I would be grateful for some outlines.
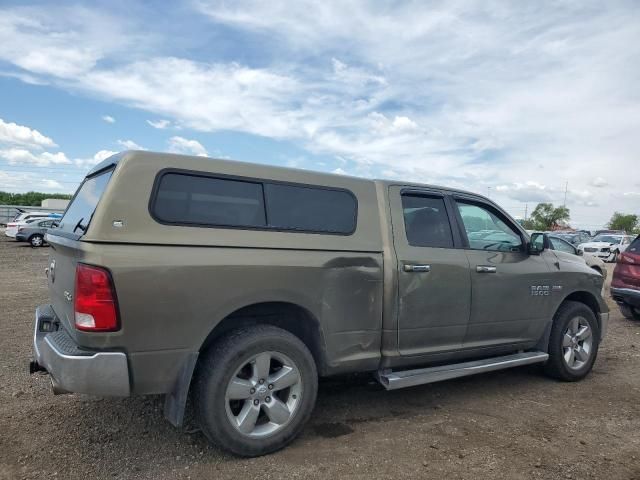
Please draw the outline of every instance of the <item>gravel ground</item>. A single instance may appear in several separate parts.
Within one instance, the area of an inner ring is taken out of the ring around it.
[[[209,446],[192,421],[180,432],[162,419],[162,398],[102,399],[77,395],[52,396],[46,375],[28,376],[27,365],[30,358],[34,306],[47,301],[45,267],[49,248],[34,249],[9,240],[0,231],[0,479],[41,478],[86,479],[139,479],[282,478],[453,478],[464,479],[493,478],[508,479],[547,478],[640,479],[640,324],[623,319],[616,308],[612,308],[612,322],[591,376],[575,385],[551,380],[541,375],[539,367],[526,367],[391,392],[387,392],[364,376],[322,381],[314,417],[295,444],[278,453],[257,459],[238,459]]]

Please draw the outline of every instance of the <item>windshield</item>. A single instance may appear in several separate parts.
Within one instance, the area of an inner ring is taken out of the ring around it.
[[[604,242],[614,244],[620,243],[620,242],[622,238],[621,236],[611,235],[602,234],[593,238],[592,242]]]
[[[79,188],[59,223],[59,230],[71,233],[84,234],[87,229],[97,205],[107,185],[113,170],[110,170],[89,178],[84,181]]]

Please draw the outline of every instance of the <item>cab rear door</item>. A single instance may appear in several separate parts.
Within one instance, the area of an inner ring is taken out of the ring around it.
[[[389,194],[394,246],[397,258],[398,294],[398,351],[403,356],[428,355],[437,353],[460,350],[466,333],[470,310],[471,290],[468,260],[456,229],[452,228],[452,211],[442,191],[410,187],[390,186]]]

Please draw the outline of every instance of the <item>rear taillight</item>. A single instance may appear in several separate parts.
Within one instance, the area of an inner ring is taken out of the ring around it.
[[[116,298],[110,273],[106,269],[82,264],[78,264],[76,270],[74,307],[75,313],[75,325],[78,330],[87,331],[98,331],[102,332],[115,331],[119,329]]]

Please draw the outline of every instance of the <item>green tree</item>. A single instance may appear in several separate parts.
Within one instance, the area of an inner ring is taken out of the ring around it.
[[[638,215],[632,214],[624,214],[619,212],[615,212],[608,223],[608,227],[613,230],[623,230],[629,233],[635,233],[639,226],[639,220]]]
[[[37,192],[32,191],[24,193],[12,193],[0,191],[0,204],[5,205],[41,206],[41,201],[48,198],[59,199],[70,199],[72,195],[56,193],[52,194]]]
[[[551,230],[559,226],[561,221],[568,221],[570,218],[570,212],[568,208],[564,206],[554,207],[554,205],[550,203],[539,203],[531,214],[531,219],[536,230]]]

